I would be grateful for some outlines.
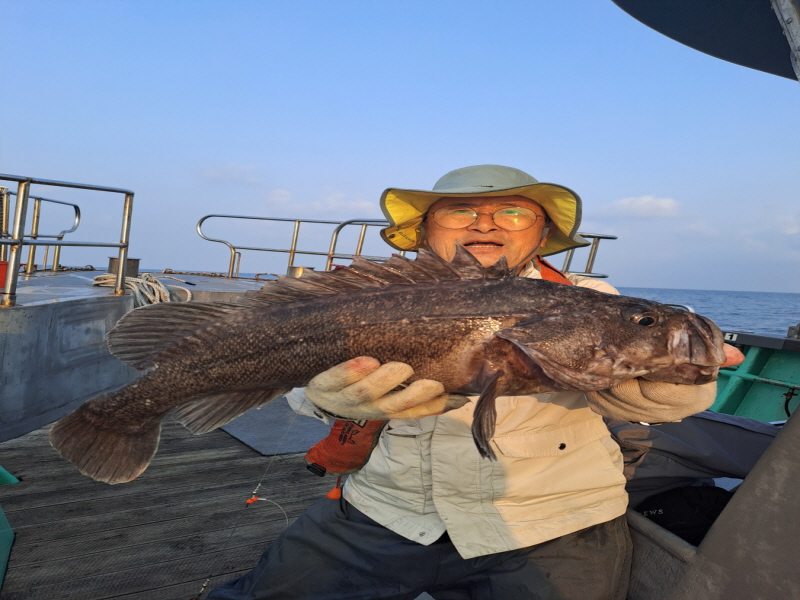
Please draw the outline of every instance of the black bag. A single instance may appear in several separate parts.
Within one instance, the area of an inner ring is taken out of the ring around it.
[[[780,430],[777,426],[742,417],[705,411],[679,421],[654,425],[606,419],[606,423],[623,453],[630,507],[636,509],[647,498],[671,489],[704,483],[711,484],[711,479],[724,477],[742,479],[747,475]]]
[[[734,493],[720,487],[710,486],[687,486],[666,491],[649,497],[639,504],[637,510],[651,520],[695,546],[699,545],[714,522],[732,497]]]

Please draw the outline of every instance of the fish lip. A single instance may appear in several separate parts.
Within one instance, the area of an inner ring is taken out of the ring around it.
[[[645,379],[681,384],[702,384],[714,381],[718,378],[719,368],[725,361],[722,333],[712,321],[699,315],[687,313],[687,320],[680,326],[669,331],[667,341],[668,354],[673,358],[674,366],[670,368],[653,370],[651,374],[642,377]]]
[[[700,315],[692,314],[689,316],[693,326],[693,333],[701,340],[699,345],[697,339],[693,339],[690,349],[691,353],[692,364],[704,367],[720,367],[725,361],[724,348],[724,338],[722,333],[716,325],[710,320]],[[716,350],[716,353],[708,352],[700,354],[698,351],[701,345],[711,351]],[[708,360],[703,359],[708,356]]]
[[[721,332],[713,322],[699,315],[687,313],[688,321],[681,326],[670,331],[668,335],[668,351],[678,364],[690,364],[699,368],[717,368],[723,364],[725,360],[723,346],[724,340]]]

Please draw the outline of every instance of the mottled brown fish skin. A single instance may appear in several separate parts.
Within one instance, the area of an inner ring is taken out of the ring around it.
[[[86,475],[111,483],[129,481],[144,471],[157,446],[161,418],[175,408],[178,419],[195,432],[206,432],[292,388],[304,386],[314,375],[355,356],[372,356],[382,362],[402,361],[415,368],[414,378],[440,380],[448,392],[482,394],[476,414],[476,442],[483,455],[492,456],[489,440],[493,431],[493,404],[495,396],[559,390],[602,390],[628,378],[642,376],[679,383],[699,383],[712,380],[724,359],[721,333],[709,320],[649,301],[600,293],[592,290],[526,278],[504,277],[495,279],[470,278],[399,284],[378,284],[306,298],[280,299],[272,304],[261,302],[271,294],[269,284],[261,297],[254,297],[249,305],[159,305],[138,309],[122,319],[110,338],[110,346],[117,356],[146,371],[139,380],[115,392],[94,398],[51,429],[51,444]],[[344,274],[317,274],[308,283],[284,281],[273,286],[277,294],[295,293],[293,286],[320,284],[337,286]],[[379,268],[363,261],[357,266],[368,275]],[[148,342],[147,333],[162,331],[155,343]],[[399,273],[406,267],[395,261]]]

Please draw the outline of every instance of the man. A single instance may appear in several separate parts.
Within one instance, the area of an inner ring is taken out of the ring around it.
[[[624,515],[627,503],[620,450],[611,439],[600,415],[634,421],[673,421],[706,409],[714,401],[715,385],[687,386],[634,380],[598,393],[557,392],[530,396],[497,398],[497,427],[493,442],[498,461],[481,458],[469,433],[475,401],[446,395],[440,383],[423,379],[393,392],[414,373],[409,365],[360,357],[316,376],[304,390],[289,395],[309,400],[317,412],[354,419],[382,417],[389,421],[367,463],[345,483],[342,500],[325,499],[313,506],[268,548],[254,571],[213,591],[208,599],[412,600],[425,590],[438,600],[625,599],[631,547]],[[459,243],[487,267],[504,256],[515,274],[618,293],[603,281],[558,273],[540,257],[587,243],[577,234],[581,213],[580,198],[564,186],[541,183],[522,171],[494,164],[452,170],[429,191],[388,188],[380,200],[390,226],[383,231],[384,240],[399,250],[414,250],[423,245],[446,260],[452,258]]]

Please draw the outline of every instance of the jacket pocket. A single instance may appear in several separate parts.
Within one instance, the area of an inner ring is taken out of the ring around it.
[[[536,430],[529,430],[523,433],[498,436],[493,439],[498,448],[503,455],[512,458],[523,458],[554,457],[568,454],[590,443],[611,435],[601,418],[591,418],[555,427],[548,427]]]

